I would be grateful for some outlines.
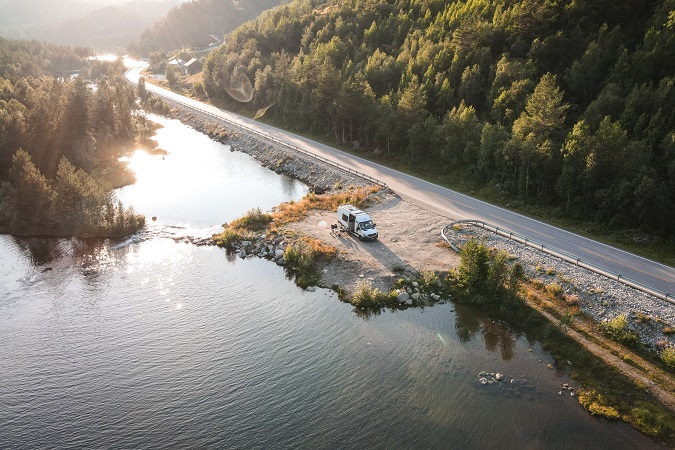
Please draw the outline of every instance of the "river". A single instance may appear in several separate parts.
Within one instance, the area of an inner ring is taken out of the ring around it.
[[[654,448],[654,443],[626,425],[592,417],[570,395],[558,395],[562,383],[571,382],[565,373],[548,367],[551,357],[536,343],[471,308],[446,303],[429,308],[389,311],[363,318],[329,290],[303,291],[284,276],[283,269],[265,260],[237,258],[216,247],[199,247],[183,241],[185,235],[207,235],[255,206],[267,210],[281,202],[302,197],[308,187],[259,166],[254,160],[213,141],[176,121],[154,118],[163,125],[156,138],[168,155],[133,154],[129,162],[139,175],[137,184],[118,191],[120,199],[148,216],[158,216],[142,234],[120,241],[0,237],[0,425],[0,448],[487,448]],[[482,386],[479,371],[504,373],[505,380]]]

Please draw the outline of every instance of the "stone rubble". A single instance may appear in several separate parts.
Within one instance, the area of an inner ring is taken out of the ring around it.
[[[249,154],[263,166],[280,174],[282,173],[302,181],[310,186],[312,191],[319,194],[328,191],[335,191],[352,187],[370,187],[373,183],[361,177],[338,168],[332,165],[279,144],[248,131],[231,125],[224,121],[219,121],[211,116],[194,111],[188,111],[181,108],[172,112],[173,117],[203,133],[215,140],[231,147],[232,151],[239,151]]]

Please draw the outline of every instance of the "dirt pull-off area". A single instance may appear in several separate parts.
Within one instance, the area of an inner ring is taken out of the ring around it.
[[[448,219],[434,214],[404,202],[394,194],[386,193],[373,198],[371,205],[363,210],[368,213],[376,224],[379,234],[379,240],[361,242],[358,238],[345,232],[337,232],[331,228],[331,224],[337,224],[336,211],[315,211],[302,221],[285,225],[285,229],[298,234],[315,238],[336,247],[338,256],[322,268],[322,285],[326,287],[338,285],[348,294],[352,293],[360,281],[367,281],[384,292],[391,290],[395,280],[403,275],[428,270],[439,272],[447,272],[459,264],[459,256],[450,249],[441,237],[440,230],[448,223]]]

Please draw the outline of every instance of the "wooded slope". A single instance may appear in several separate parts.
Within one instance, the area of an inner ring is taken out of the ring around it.
[[[488,0],[447,1],[435,0],[335,0],[325,3],[309,0],[297,0],[269,11],[238,28],[205,62],[204,86],[211,99],[242,108],[228,93],[239,89],[245,75],[256,87],[252,103],[243,106],[251,110],[272,106],[266,113],[290,127],[326,135],[361,148],[388,152],[401,160],[439,176],[461,177],[477,188],[493,190],[507,198],[554,208],[565,215],[598,222],[614,228],[637,228],[673,238],[675,228],[675,0],[608,1]]]

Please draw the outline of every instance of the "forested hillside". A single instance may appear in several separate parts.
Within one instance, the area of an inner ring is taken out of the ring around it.
[[[266,114],[289,127],[324,134],[344,143],[370,151],[385,152],[417,169],[435,176],[456,179],[505,198],[555,209],[565,216],[594,221],[612,228],[637,228],[672,238],[675,230],[675,0],[558,1],[542,0],[335,0],[323,3],[310,0],[297,0],[269,11],[240,27],[205,61],[204,86],[211,99],[251,111],[272,106]],[[255,85],[255,95],[250,105],[239,104],[228,95],[244,75]]]
[[[133,51],[145,55],[162,49],[167,51],[184,48],[194,42],[208,42],[209,35],[215,35],[220,39],[239,25],[257,16],[264,10],[280,4],[282,0],[193,0],[175,7],[161,20],[143,32],[140,40],[129,47]]]
[[[95,236],[116,236],[130,233],[143,226],[143,219],[117,202],[111,190],[113,185],[131,181],[124,166],[118,161],[121,152],[133,144],[144,127],[143,118],[134,116],[136,94],[124,77],[123,63],[89,61],[73,49],[36,42],[8,41],[0,38],[0,233]],[[79,76],[74,79],[64,74],[79,71]],[[86,55],[89,50],[80,49]]]

